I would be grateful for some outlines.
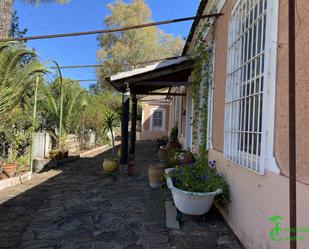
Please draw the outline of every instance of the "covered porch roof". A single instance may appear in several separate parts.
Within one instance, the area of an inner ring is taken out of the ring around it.
[[[117,74],[106,78],[117,91],[121,92],[125,92],[128,83],[131,93],[136,94],[150,94],[154,91],[160,89],[180,86],[184,86],[189,84],[188,79],[192,71],[193,67],[193,60],[188,57],[179,57],[179,58],[153,64],[142,68],[131,70],[132,71],[122,72]]]

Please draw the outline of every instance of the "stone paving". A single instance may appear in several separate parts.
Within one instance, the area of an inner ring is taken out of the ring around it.
[[[136,165],[133,177],[126,177],[124,171],[117,175],[110,175],[103,173],[101,167],[103,158],[108,156],[109,151],[90,158],[84,158],[66,165],[60,170],[52,170],[35,176],[29,183],[8,189],[0,192],[0,248],[43,249],[177,249],[242,249],[236,238],[218,213],[214,210],[206,216],[206,222],[195,223],[186,217],[180,231],[165,229],[165,217],[161,190],[151,190],[148,185],[147,170],[149,163],[157,159],[154,143],[137,143]]]

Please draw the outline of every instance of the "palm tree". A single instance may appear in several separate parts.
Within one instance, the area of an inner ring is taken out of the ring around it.
[[[78,86],[77,82],[67,79],[63,79],[63,83],[62,86],[59,78],[56,78],[52,83],[43,89],[44,99],[40,102],[42,102],[42,106],[49,129],[56,138],[56,130],[60,128],[59,126],[60,114],[60,109],[61,87],[63,92],[63,107],[64,105],[63,113],[62,126],[63,134],[75,133],[79,130],[81,122],[80,122],[82,113],[83,113],[87,106],[87,102],[85,92],[82,88]]]
[[[45,68],[36,58],[36,54],[21,46],[18,46],[6,44],[0,44],[0,120],[4,123],[5,118],[9,116],[13,109],[18,106],[21,102],[27,95],[34,84],[35,80],[35,73],[42,73],[47,72]]]
[[[115,140],[114,136],[113,129],[118,127],[119,125],[119,114],[114,111],[110,109],[107,109],[104,113],[102,124],[103,134],[107,134],[109,132],[111,133],[112,141],[112,147],[113,145],[112,152],[112,158],[114,158],[115,154]]]
[[[11,19],[12,17],[12,9],[14,1],[15,0],[0,0],[0,14],[1,18],[0,27],[0,38],[7,38],[9,33]],[[47,3],[48,3],[54,2],[62,4],[67,3],[71,0],[23,0],[24,2],[32,4]]]

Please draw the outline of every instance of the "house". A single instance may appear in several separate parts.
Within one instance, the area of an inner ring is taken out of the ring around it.
[[[168,97],[170,102],[169,109],[169,130],[176,124],[179,130],[179,139],[185,149],[189,147],[196,151],[202,145],[209,151],[209,160],[216,160],[218,170],[224,174],[230,187],[232,201],[226,209],[220,209],[226,221],[245,246],[250,249],[289,249],[288,233],[289,223],[289,152],[288,71],[288,0],[200,0],[197,16],[209,13],[224,13],[220,17],[213,19],[197,19],[193,24],[181,58],[193,58],[202,38],[204,51],[207,56],[197,75],[194,65],[190,67],[191,73],[183,73],[179,84],[166,84],[160,88],[169,87]],[[298,0],[297,47],[297,85],[296,89],[297,101],[297,216],[298,228],[309,228],[309,169],[308,165],[309,155],[308,151],[309,145],[309,90],[308,86],[309,78],[309,15],[309,2],[305,0]],[[298,233],[304,240],[298,240],[298,249],[308,249],[309,233]],[[279,226],[282,230],[273,237],[269,236],[276,225],[270,217],[281,217]],[[153,73],[145,73],[143,79],[153,77]],[[178,74],[186,70],[178,64]],[[160,69],[167,72],[168,68],[164,67]],[[126,77],[124,81],[131,79]]]
[[[199,12],[208,13],[212,10],[224,14],[217,19],[209,21],[208,27],[203,34],[205,47],[209,52],[208,65],[204,65],[208,75],[201,80],[200,89],[207,87],[208,102],[206,136],[206,145],[209,152],[209,160],[216,160],[218,169],[226,176],[231,192],[231,203],[227,210],[222,210],[223,215],[233,230],[247,248],[256,249],[276,248],[280,249],[289,248],[289,242],[273,242],[268,235],[274,226],[267,218],[278,215],[284,218],[280,224],[281,228],[289,228],[289,189],[288,164],[289,160],[288,115],[288,22],[287,18],[288,8],[288,0],[229,0],[227,1],[201,1]],[[308,123],[309,106],[308,89],[309,47],[308,43],[309,31],[308,1],[298,1],[298,10],[299,18],[297,40],[297,158],[297,195],[298,199],[297,218],[299,228],[309,227],[309,181],[308,152],[309,140]],[[205,21],[201,21],[191,30],[192,38],[187,43],[183,56],[191,56],[197,43],[197,33]],[[298,241],[298,248],[307,249],[309,237],[304,232],[297,234],[305,239]],[[185,98],[190,101],[192,88],[190,84]],[[185,134],[186,139],[190,139],[194,143],[191,130],[186,128],[190,132]],[[187,119],[198,114],[187,110]],[[282,232],[276,239],[287,237],[288,233]],[[173,105],[180,106],[176,96]],[[201,125],[196,132],[201,136]]]
[[[169,120],[169,114],[170,116],[169,107],[170,103],[166,98],[165,96],[146,96],[141,99],[142,109],[141,132],[140,136],[140,140],[155,140],[163,137],[164,136],[168,136]]]

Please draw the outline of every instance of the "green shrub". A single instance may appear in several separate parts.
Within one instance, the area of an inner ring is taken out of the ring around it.
[[[55,150],[51,150],[49,154],[50,159],[53,160],[60,160],[68,157],[68,151],[64,150],[54,149]]]
[[[170,133],[169,140],[171,142],[177,142],[178,140],[178,130],[177,126],[176,126],[172,128]]]
[[[177,166],[178,162],[178,151],[176,150],[169,150],[167,156],[164,162],[165,169],[166,168],[175,168]]]

